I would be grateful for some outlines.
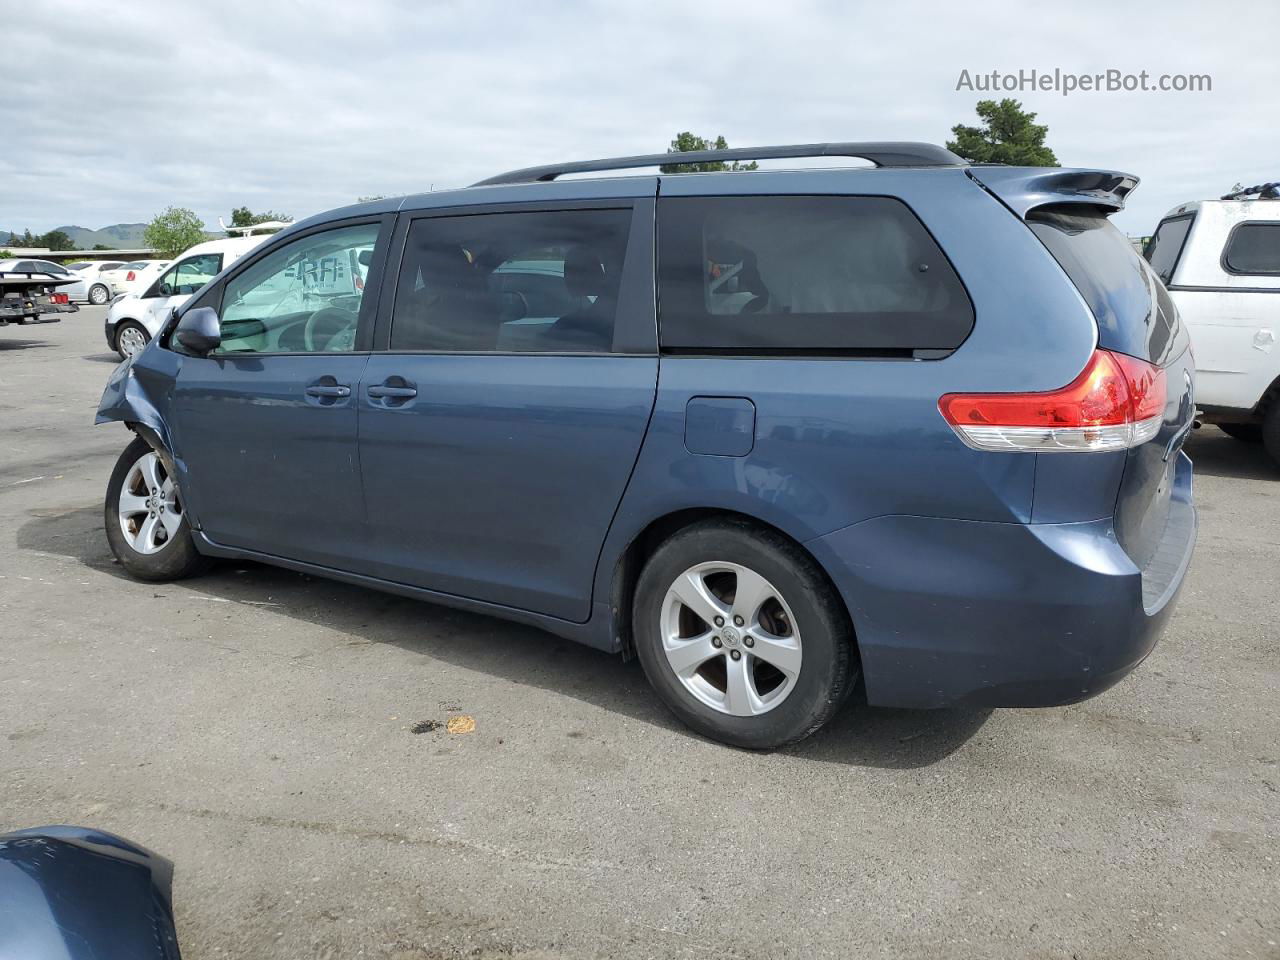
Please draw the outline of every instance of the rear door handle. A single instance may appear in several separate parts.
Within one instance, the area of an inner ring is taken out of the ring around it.
[[[329,384],[314,384],[307,387],[305,392],[308,396],[320,398],[345,398],[350,396],[351,392],[350,387],[345,385]]]
[[[379,398],[412,398],[417,396],[417,391],[415,387],[399,386],[392,386],[376,385],[368,388],[367,392],[370,397]]]

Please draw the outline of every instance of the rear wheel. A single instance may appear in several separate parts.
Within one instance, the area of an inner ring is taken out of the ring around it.
[[[649,681],[668,707],[690,727],[709,737],[743,748],[774,748],[798,741],[819,729],[844,701],[856,678],[853,635],[845,611],[822,572],[801,549],[778,534],[739,521],[714,519],[684,529],[658,548],[641,573],[636,592],[633,620],[636,649]]]
[[[1219,423],[1219,428],[1226,434],[1234,439],[1246,442],[1255,443],[1262,441],[1262,425],[1255,423]]]
[[[93,284],[88,291],[88,299],[91,304],[100,306],[106,303],[110,296],[108,288],[102,284]]]
[[[116,349],[122,359],[128,359],[141,351],[149,341],[150,336],[142,326],[134,321],[124,321],[119,325],[116,335]]]
[[[113,554],[128,573],[141,580],[160,581],[180,579],[202,571],[210,562],[195,549],[180,493],[162,460],[140,436],[132,441],[119,458],[109,481],[104,513],[107,538]]]

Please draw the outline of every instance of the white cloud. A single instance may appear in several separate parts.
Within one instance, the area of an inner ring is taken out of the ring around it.
[[[195,5],[148,3],[107,6],[54,1],[41,4],[40,16],[5,15],[9,66],[0,124],[8,134],[0,162],[0,227],[21,229],[145,220],[169,203],[192,207],[210,223],[240,203],[305,216],[372,193],[392,194],[461,185],[504,169],[557,160],[662,150],[678,129],[725,135],[733,145],[855,139],[945,140],[953,123],[971,121],[976,94],[954,90],[959,71],[1042,69],[1211,73],[1212,93],[1019,94],[1050,128],[1049,142],[1064,164],[1123,169],[1144,179],[1118,224],[1141,234],[1178,201],[1219,195],[1236,183],[1280,178],[1280,135],[1275,125],[1277,4],[1161,2],[1158,6],[1079,2],[1070,5],[775,2],[514,3],[240,2]]]

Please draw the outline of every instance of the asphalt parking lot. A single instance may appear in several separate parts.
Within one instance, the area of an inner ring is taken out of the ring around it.
[[[828,729],[796,748],[770,755],[740,752],[699,739],[676,724],[652,697],[638,667],[527,628],[262,567],[230,564],[183,584],[147,585],[123,577],[102,535],[102,492],[127,431],[92,423],[103,382],[115,363],[101,339],[103,308],[86,308],[55,326],[0,330],[0,831],[63,821],[115,830],[174,859],[177,924],[185,958],[931,957],[1016,958],[1280,957],[1280,474],[1260,451],[1206,427],[1191,438],[1201,522],[1198,552],[1174,620],[1150,659],[1119,687],[1084,705],[1036,711],[888,712],[851,704]],[[458,714],[475,718],[474,733],[450,734],[444,724]]]

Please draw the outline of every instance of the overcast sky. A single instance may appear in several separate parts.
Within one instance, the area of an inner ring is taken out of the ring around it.
[[[1112,168],[1137,173],[1143,183],[1116,222],[1131,234],[1147,233],[1163,213],[1183,200],[1218,196],[1235,184],[1280,179],[1279,3],[1253,2],[964,3],[653,0],[632,3],[336,2],[88,3],[0,0],[6,39],[0,117],[0,228],[41,232],[66,223],[89,227],[147,220],[168,204],[191,207],[212,227],[237,204],[303,217],[372,194],[391,195],[460,186],[501,170],[542,162],[663,150],[677,130],[726,136],[732,145],[871,139],[947,140],[952,124],[971,121],[978,93],[955,89],[960,74],[1023,69],[1210,74],[1212,93],[1014,93],[1050,127],[1048,143],[1064,165]]]

